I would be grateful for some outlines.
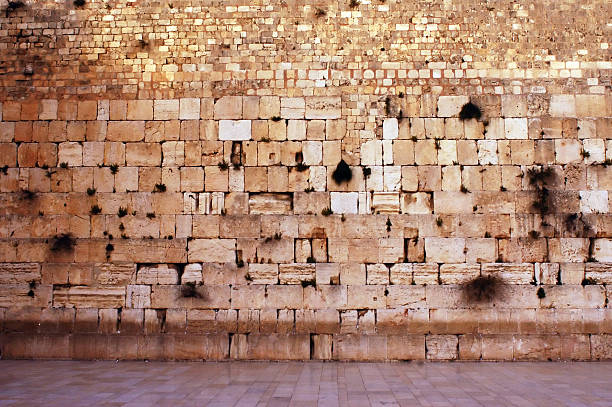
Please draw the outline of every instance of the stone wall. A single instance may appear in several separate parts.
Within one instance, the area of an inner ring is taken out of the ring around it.
[[[612,353],[612,225],[612,64],[609,43],[612,8],[607,1],[489,1],[461,0],[300,2],[296,1],[85,1],[81,7],[65,0],[1,3],[0,39],[0,344],[3,358],[164,359],[512,360],[531,359],[611,359]]]

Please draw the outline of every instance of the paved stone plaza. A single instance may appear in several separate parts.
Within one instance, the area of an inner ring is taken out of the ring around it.
[[[259,362],[206,363],[34,361],[1,361],[0,366],[0,406],[9,406],[182,406],[412,406],[612,406],[612,363],[557,362],[489,363],[351,363],[333,362],[291,363]]]

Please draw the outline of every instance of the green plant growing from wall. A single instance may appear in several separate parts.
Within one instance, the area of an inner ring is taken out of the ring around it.
[[[462,285],[463,287],[464,295],[468,302],[476,303],[492,301],[496,296],[500,295],[503,286],[503,282],[499,277],[492,275],[481,275]]]
[[[338,184],[345,182],[350,182],[352,178],[352,170],[342,158],[332,174],[333,180]]]
[[[459,118],[463,121],[473,119],[479,120],[482,115],[480,108],[472,102],[468,102],[462,106],[462,108],[459,114]]]
[[[70,232],[63,234],[57,235],[53,238],[50,250],[56,252],[65,252],[72,251],[75,245],[76,245],[76,241]]]

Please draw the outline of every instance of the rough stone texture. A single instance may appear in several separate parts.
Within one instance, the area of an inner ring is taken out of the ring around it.
[[[561,4],[548,0],[527,6],[503,0],[493,8],[475,8],[468,1],[396,2],[329,3],[324,18],[314,16],[313,5],[297,2],[192,5],[130,2],[105,7],[46,0],[3,14],[0,41],[3,76],[0,91],[0,335],[22,332],[24,344],[53,344],[28,351],[32,357],[188,359],[255,359],[430,360],[594,359],[609,358],[612,239],[611,230],[612,140],[609,45],[600,31],[612,14],[608,3]],[[478,277],[500,277],[501,287],[490,301],[471,301],[464,286]],[[2,356],[27,357],[26,347],[2,338]],[[479,121],[460,115],[467,101],[481,109]],[[341,159],[348,164],[351,174],[334,173]],[[568,20],[582,31],[568,29]]]

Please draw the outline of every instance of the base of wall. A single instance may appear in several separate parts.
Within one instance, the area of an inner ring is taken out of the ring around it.
[[[211,334],[200,335],[185,334],[136,335],[70,334],[33,334],[16,333],[0,335],[1,359],[158,360],[162,361],[183,360],[330,360],[355,361],[464,360],[512,361],[517,360],[612,360],[612,335],[573,334],[569,335],[518,335],[508,334],[486,335],[419,335],[303,334]]]

